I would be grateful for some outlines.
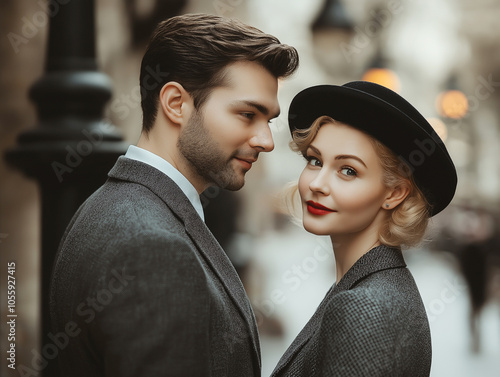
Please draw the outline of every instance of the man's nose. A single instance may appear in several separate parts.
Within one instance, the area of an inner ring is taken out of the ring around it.
[[[272,133],[270,129],[269,125],[266,121],[266,123],[260,126],[257,130],[255,134],[250,141],[250,147],[257,148],[264,152],[271,152],[274,148],[274,143]]]

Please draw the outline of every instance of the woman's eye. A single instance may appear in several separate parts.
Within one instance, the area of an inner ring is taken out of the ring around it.
[[[347,176],[356,176],[357,174],[357,172],[353,169],[349,167],[345,167],[340,170],[341,173]]]
[[[307,162],[308,160],[308,165],[319,167],[321,167],[322,166],[321,161],[314,157],[308,156],[306,158]]]

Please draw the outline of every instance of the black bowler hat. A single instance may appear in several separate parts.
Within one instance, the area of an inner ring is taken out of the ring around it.
[[[327,116],[365,132],[380,141],[394,152],[406,164],[405,169],[412,171],[417,185],[423,193],[430,205],[430,215],[433,216],[443,210],[453,198],[457,184],[456,170],[443,142],[425,118],[408,102],[398,94],[380,85],[364,81],[354,81],[341,86],[323,85],[308,88],[295,95],[289,110],[289,125],[291,131],[308,128],[319,116]]]

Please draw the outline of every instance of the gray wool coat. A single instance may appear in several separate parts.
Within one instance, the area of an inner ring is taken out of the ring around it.
[[[387,377],[391,376],[418,377],[429,377],[431,364],[431,340],[428,320],[422,300],[414,280],[404,261],[402,253],[397,249],[379,245],[360,258],[338,283],[331,288],[313,316],[291,345],[279,362],[272,375],[274,377],[354,376]]]
[[[162,172],[142,162],[120,157],[110,173],[108,181],[82,205],[70,223],[62,240],[53,270],[50,305],[53,334],[59,334],[60,349],[58,359],[63,376],[122,376],[260,376],[261,365],[259,340],[254,315],[241,281],[228,258],[180,188]]]

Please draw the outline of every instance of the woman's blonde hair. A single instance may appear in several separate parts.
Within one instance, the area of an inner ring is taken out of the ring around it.
[[[409,167],[401,168],[404,162],[393,152],[381,142],[367,134],[379,158],[383,171],[383,184],[390,189],[402,185],[409,187],[409,194],[399,205],[392,209],[379,235],[379,239],[382,244],[395,247],[408,247],[415,246],[421,242],[427,227],[429,219],[429,205],[425,197],[414,181],[413,175],[409,174]],[[305,156],[309,146],[315,138],[320,128],[326,124],[340,124],[329,116],[321,116],[315,120],[309,128],[295,130],[292,134],[291,149]],[[297,194],[297,182],[287,188],[287,207],[293,211],[295,210],[294,199]]]

